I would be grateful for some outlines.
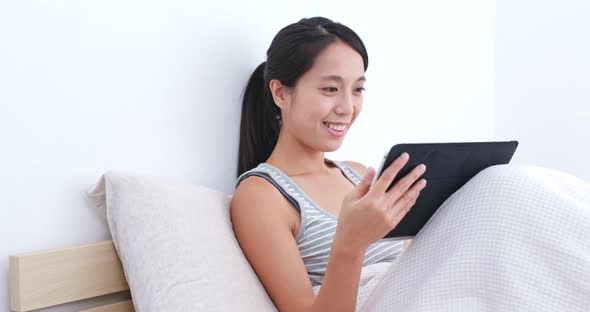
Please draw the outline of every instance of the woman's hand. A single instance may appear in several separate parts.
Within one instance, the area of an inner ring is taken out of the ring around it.
[[[413,169],[410,173],[396,183],[390,190],[386,191],[393,180],[409,159],[408,153],[403,153],[382,174],[371,188],[371,182],[375,174],[375,168],[369,167],[360,184],[344,198],[338,220],[335,241],[342,242],[340,247],[350,248],[354,251],[365,250],[369,245],[382,238],[389,232],[396,227],[414,204],[421,191],[426,185],[426,180],[422,179],[415,183],[425,171],[426,167],[422,164]]]

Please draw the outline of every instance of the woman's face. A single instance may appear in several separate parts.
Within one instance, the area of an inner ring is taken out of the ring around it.
[[[301,142],[315,150],[326,152],[334,151],[339,148],[345,135],[362,109],[362,96],[364,81],[364,65],[361,55],[343,41],[336,41],[328,46],[317,56],[311,69],[301,76],[294,87],[290,92],[282,111],[283,130],[287,130]]]

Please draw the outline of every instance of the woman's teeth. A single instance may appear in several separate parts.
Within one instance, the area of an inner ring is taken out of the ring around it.
[[[329,128],[336,131],[342,131],[346,129],[346,125],[339,125],[331,124],[324,122],[325,125]]]

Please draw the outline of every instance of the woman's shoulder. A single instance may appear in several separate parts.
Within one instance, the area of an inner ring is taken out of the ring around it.
[[[277,192],[276,188],[270,183],[263,178],[255,175],[250,175],[242,178],[240,182],[237,186],[234,192],[232,200],[235,201],[250,201],[254,200],[260,202],[276,202],[276,200],[282,198],[281,194]]]
[[[290,227],[292,227],[297,218],[294,218],[290,204],[282,194],[270,183],[263,178],[256,176],[248,176],[243,179],[236,189],[231,200],[230,207],[230,212],[232,217],[257,218],[263,218],[277,221],[281,220]]]
[[[366,166],[361,163],[354,161],[346,160],[348,161],[340,161],[343,163],[350,167],[350,168],[354,170],[362,177],[365,175],[368,169]]]

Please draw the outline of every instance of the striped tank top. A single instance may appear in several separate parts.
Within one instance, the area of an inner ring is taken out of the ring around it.
[[[261,163],[257,167],[245,172],[239,176],[235,184],[235,188],[246,178],[250,176],[257,176],[265,179],[275,186],[299,212],[301,220],[300,227],[295,237],[299,250],[313,287],[321,286],[326,270],[331,246],[336,230],[337,218],[314,203],[288,176],[272,165],[265,163]],[[363,266],[380,262],[392,262],[402,253],[403,241],[388,238],[377,241],[368,247],[364,257]],[[332,163],[340,169],[345,177],[349,179],[355,186],[361,182],[361,176],[351,168],[342,162],[326,159],[325,160]]]

